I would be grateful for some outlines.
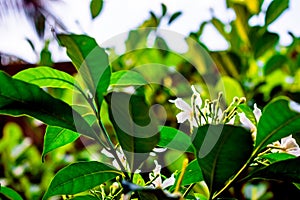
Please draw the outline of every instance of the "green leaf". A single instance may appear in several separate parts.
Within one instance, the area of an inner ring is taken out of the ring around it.
[[[268,154],[264,154],[261,156],[260,157],[260,158],[265,159],[266,159],[271,163],[272,163],[285,160],[294,158],[297,157],[291,154],[285,153],[270,153]]]
[[[160,127],[160,139],[158,145],[158,146],[162,147],[176,150],[186,152],[194,152],[193,145],[192,147],[191,139],[188,135],[183,132],[174,128],[165,126],[161,126],[163,127]]]
[[[40,120],[46,124],[53,126],[57,126],[81,133],[90,137],[94,137],[95,133],[81,116],[66,103],[53,97],[37,86],[32,84],[27,83],[20,80],[14,79],[5,73],[0,70],[0,82],[2,83],[2,87],[0,87],[0,114],[10,115],[14,116],[18,116],[27,115],[35,118]]]
[[[167,12],[167,8],[165,4],[163,3],[161,3],[162,12],[162,16],[165,16]]]
[[[64,88],[72,90],[74,90],[74,78],[70,75],[62,71],[61,71],[48,67],[40,66],[42,67],[38,67],[26,69],[21,71],[12,77],[15,79],[21,80],[29,83],[34,84],[40,87]]]
[[[227,40],[231,39],[230,38],[229,35],[225,30],[225,24],[217,18],[213,17],[211,20],[211,22],[213,25],[223,37]]]
[[[195,153],[205,181],[212,196],[214,192],[220,189],[225,185],[226,181],[238,171],[246,162],[249,159],[252,152],[253,144],[250,132],[242,127],[238,127],[229,125],[205,125],[198,128],[193,142],[196,151]]]
[[[183,13],[180,11],[177,12],[175,12],[170,18],[168,22],[168,26],[169,25]]]
[[[264,75],[266,76],[273,72],[274,71],[278,69],[282,68],[282,67],[288,60],[286,56],[278,54],[279,55],[275,55],[270,58],[267,62],[263,69],[264,71]]]
[[[265,17],[265,26],[269,25],[270,24],[278,18],[289,6],[289,0],[273,0],[270,4],[268,8],[267,9]]]
[[[144,85],[148,84],[148,83],[140,73],[134,71],[128,70],[122,70],[112,73],[110,83],[110,85],[115,86],[122,86],[139,85]]]
[[[89,161],[87,162],[82,162],[74,163],[69,165],[57,172],[44,196],[43,195],[43,199],[47,199],[52,196],[59,195],[70,195],[79,193],[95,187],[122,174],[113,168],[106,165],[102,163],[94,161]]]
[[[63,34],[59,34],[57,37],[61,45],[66,47],[68,56],[71,58],[72,62],[76,68],[86,84],[91,94],[95,96],[95,100],[99,110],[103,100],[103,96],[106,92],[110,82],[111,70],[109,64],[108,57],[104,49],[99,47],[94,38],[84,35],[77,35],[73,34],[67,35]]]
[[[251,177],[259,178],[263,178],[270,179],[275,180],[273,179],[290,182],[300,183],[300,167],[299,169],[300,163],[300,157],[296,157],[296,158],[275,162],[253,173]]]
[[[42,156],[42,160],[44,161],[45,155],[49,152],[53,150],[63,146],[72,142],[73,142],[80,137],[80,134],[76,132],[66,129],[60,127],[48,126],[47,127],[46,132],[44,138],[44,144]]]
[[[0,194],[2,194],[9,199],[16,200],[23,200],[23,199],[17,192],[12,189],[8,187],[2,186],[0,184]]]
[[[298,133],[300,130],[300,113],[291,110],[289,106],[290,102],[288,98],[283,97],[279,97],[270,103],[265,107],[261,117],[258,124],[257,130],[257,134],[255,143],[255,147],[258,151],[262,149],[273,142],[277,141],[292,134]]]
[[[196,159],[189,163],[187,167],[181,184],[184,186],[189,185],[193,183],[196,183],[204,180],[203,177],[202,172],[197,160]]]
[[[276,44],[278,43],[279,39],[279,35],[275,33],[267,32],[266,32],[261,36],[257,36],[258,38],[254,43],[254,55],[255,59],[256,59],[263,55],[270,49],[274,49]]]
[[[149,106],[145,103],[145,96],[131,95],[124,93],[119,93],[115,92],[111,93],[107,96],[109,107],[109,115],[114,127],[119,142],[124,151],[131,170],[133,171],[147,158],[149,154],[158,143],[159,141],[158,125],[155,117],[151,115],[149,117]]]
[[[90,10],[92,17],[92,19],[96,18],[100,13],[103,7],[103,0],[91,0],[90,6]]]

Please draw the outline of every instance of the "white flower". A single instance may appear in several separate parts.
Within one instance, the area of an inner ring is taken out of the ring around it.
[[[255,125],[246,117],[245,113],[239,113],[240,121],[244,127],[249,128],[252,133],[252,137],[254,141],[256,138],[257,129]],[[261,110],[257,107],[256,102],[254,105],[253,115],[254,114],[257,124],[258,123],[260,118],[262,114]]]
[[[293,135],[290,135],[286,137],[281,139],[279,143],[279,141],[273,143],[274,146],[279,149],[279,152],[283,152],[291,154],[297,156],[297,157],[300,156],[300,150],[299,146],[296,141],[292,136]],[[276,150],[275,151],[276,153]],[[278,150],[277,151],[278,153]]]
[[[191,86],[191,88],[193,92],[193,94],[191,98],[191,105],[190,105],[183,100],[182,98],[178,98],[174,100],[169,100],[170,102],[176,104],[174,105],[182,111],[176,115],[176,116],[178,123],[183,123],[188,120],[190,124],[190,129],[192,132],[193,127],[198,127],[197,120],[196,122],[195,115],[198,116],[199,116],[199,111],[194,107],[197,106],[200,108],[201,108],[202,104],[202,100],[200,95],[196,90],[194,86]]]
[[[295,111],[296,112],[300,113],[300,104],[294,101],[290,101],[290,104],[289,105],[291,110]]]
[[[168,178],[163,181],[162,182],[161,173],[161,167],[156,160],[154,160],[155,166],[155,170],[154,168],[153,173],[150,173],[149,176],[150,180],[153,180],[155,177],[155,179],[152,183],[154,188],[160,188],[164,189],[175,184],[175,178],[173,173],[170,178]]]

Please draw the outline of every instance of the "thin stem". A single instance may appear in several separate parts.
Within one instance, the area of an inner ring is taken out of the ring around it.
[[[184,191],[183,198],[185,198],[187,196],[195,185],[197,183],[194,183],[190,185],[189,186],[185,192]]]
[[[115,150],[114,145],[110,139],[109,135],[105,127],[99,117],[99,123],[100,127],[104,134],[105,138],[107,142],[110,147],[111,148],[107,149],[114,157],[116,160],[121,169],[122,172],[123,170],[126,179],[129,180],[130,180],[130,175],[129,177],[128,173],[126,173],[125,174],[126,170],[117,154]]]

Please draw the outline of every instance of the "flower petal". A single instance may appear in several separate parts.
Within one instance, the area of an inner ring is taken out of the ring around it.
[[[161,185],[162,189],[164,189],[170,186],[173,186],[175,184],[175,180],[176,180],[174,176],[174,174],[172,174],[170,178],[165,179]]]
[[[290,101],[290,104],[289,105],[291,110],[295,111],[296,112],[300,113],[300,104],[294,101]]]
[[[176,116],[178,123],[182,123],[186,121],[186,120],[190,120],[190,113],[188,112],[181,112],[176,115]]]
[[[239,117],[240,117],[240,121],[244,127],[250,129],[251,131],[255,131],[256,129],[255,125],[246,117],[245,113],[238,113]]]
[[[254,107],[253,113],[256,119],[257,124],[262,114],[261,110],[257,107],[257,105],[255,102]]]
[[[176,107],[184,111],[188,111],[191,112],[192,110],[192,109],[189,104],[187,104],[182,98],[178,98],[174,100],[169,100],[169,102],[174,103]]]

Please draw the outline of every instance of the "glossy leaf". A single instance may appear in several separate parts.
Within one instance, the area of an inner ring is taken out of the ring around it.
[[[186,152],[194,152],[194,150],[192,144],[191,139],[188,135],[181,131],[171,127],[164,126],[160,128],[160,139],[158,145],[158,146],[162,147],[176,150]]]
[[[196,183],[204,180],[203,177],[202,172],[197,160],[196,159],[189,163],[187,167],[181,184],[184,186],[189,185],[193,183]]]
[[[274,163],[262,168],[251,175],[252,178],[256,177],[270,179],[274,179],[278,180],[291,182],[300,183],[300,167],[299,169],[300,163],[300,157],[296,157],[296,158],[289,159],[281,161],[275,162]]]
[[[94,161],[89,161],[87,162],[79,162],[69,165],[57,172],[44,196],[43,195],[43,199],[47,199],[50,197],[58,195],[70,195],[79,193],[93,188],[105,182],[114,178],[119,175],[122,175],[122,173],[102,163]]]
[[[289,0],[273,0],[270,4],[266,12],[265,19],[265,24],[266,26],[270,24],[278,18],[289,6]]]
[[[0,184],[0,194],[4,195],[6,198],[16,200],[23,200],[23,198],[14,190],[8,187],[2,186]]]
[[[109,110],[110,118],[113,124],[118,140],[120,144],[123,149],[130,167],[134,171],[148,156],[148,155],[152,150],[159,142],[159,137],[157,125],[154,118],[149,115],[149,106],[146,104],[144,96],[131,95],[124,93],[117,93],[115,92],[108,95]]]
[[[46,130],[46,132],[44,136],[44,144],[42,156],[42,160],[44,161],[45,155],[51,151],[65,145],[73,142],[80,137],[80,134],[76,132],[66,129],[59,127],[52,126],[48,126]]]
[[[110,83],[110,85],[115,86],[122,86],[139,85],[144,85],[148,84],[148,83],[140,73],[134,71],[128,70],[122,70],[112,73]]]
[[[288,60],[286,56],[282,55],[275,55],[273,56],[269,59],[264,67],[264,75],[267,75],[278,69],[280,69]]]
[[[255,143],[255,147],[258,151],[262,149],[273,142],[277,141],[284,137],[286,137],[292,134],[298,133],[300,130],[300,113],[291,110],[289,106],[290,101],[287,98],[281,97],[276,99],[270,103],[265,107],[261,117],[258,124],[257,130],[257,134]]]
[[[3,72],[0,72],[0,82],[2,83],[2,87],[0,87],[0,113],[3,114],[15,116],[27,115],[35,118],[40,120],[46,124],[53,126],[57,126],[81,133],[91,137],[95,136],[94,132],[83,118],[66,103],[53,97],[37,86],[32,84],[27,83],[13,78]]]
[[[72,62],[76,68],[86,84],[90,92],[95,98],[98,107],[99,109],[103,100],[103,96],[106,92],[110,82],[111,70],[109,64],[108,57],[104,49],[99,47],[94,38],[84,35],[77,35],[71,34],[69,35],[61,34],[57,36],[57,37],[61,45],[66,47],[68,56],[71,58]]]
[[[29,83],[34,84],[40,87],[64,88],[72,90],[74,89],[74,78],[70,75],[62,71],[61,71],[48,67],[40,66],[42,67],[38,67],[26,69],[21,71],[12,77],[15,79],[21,80]]]
[[[229,125],[205,125],[198,128],[195,137],[193,141],[193,145],[195,146],[195,152],[197,157],[198,163],[202,171],[203,176],[211,194],[220,189],[224,186],[226,181],[238,171],[246,162],[249,159],[252,152],[253,144],[250,132],[242,127],[238,127]]]
[[[93,19],[97,17],[100,13],[103,7],[103,0],[91,0],[90,7],[91,14]]]
[[[285,160],[294,158],[297,157],[291,154],[285,153],[270,153],[268,154],[264,154],[261,156],[260,157],[260,158],[268,160],[270,163],[274,163],[276,162]]]
[[[180,11],[176,12],[170,17],[170,18],[168,22],[169,25],[183,13]]]

